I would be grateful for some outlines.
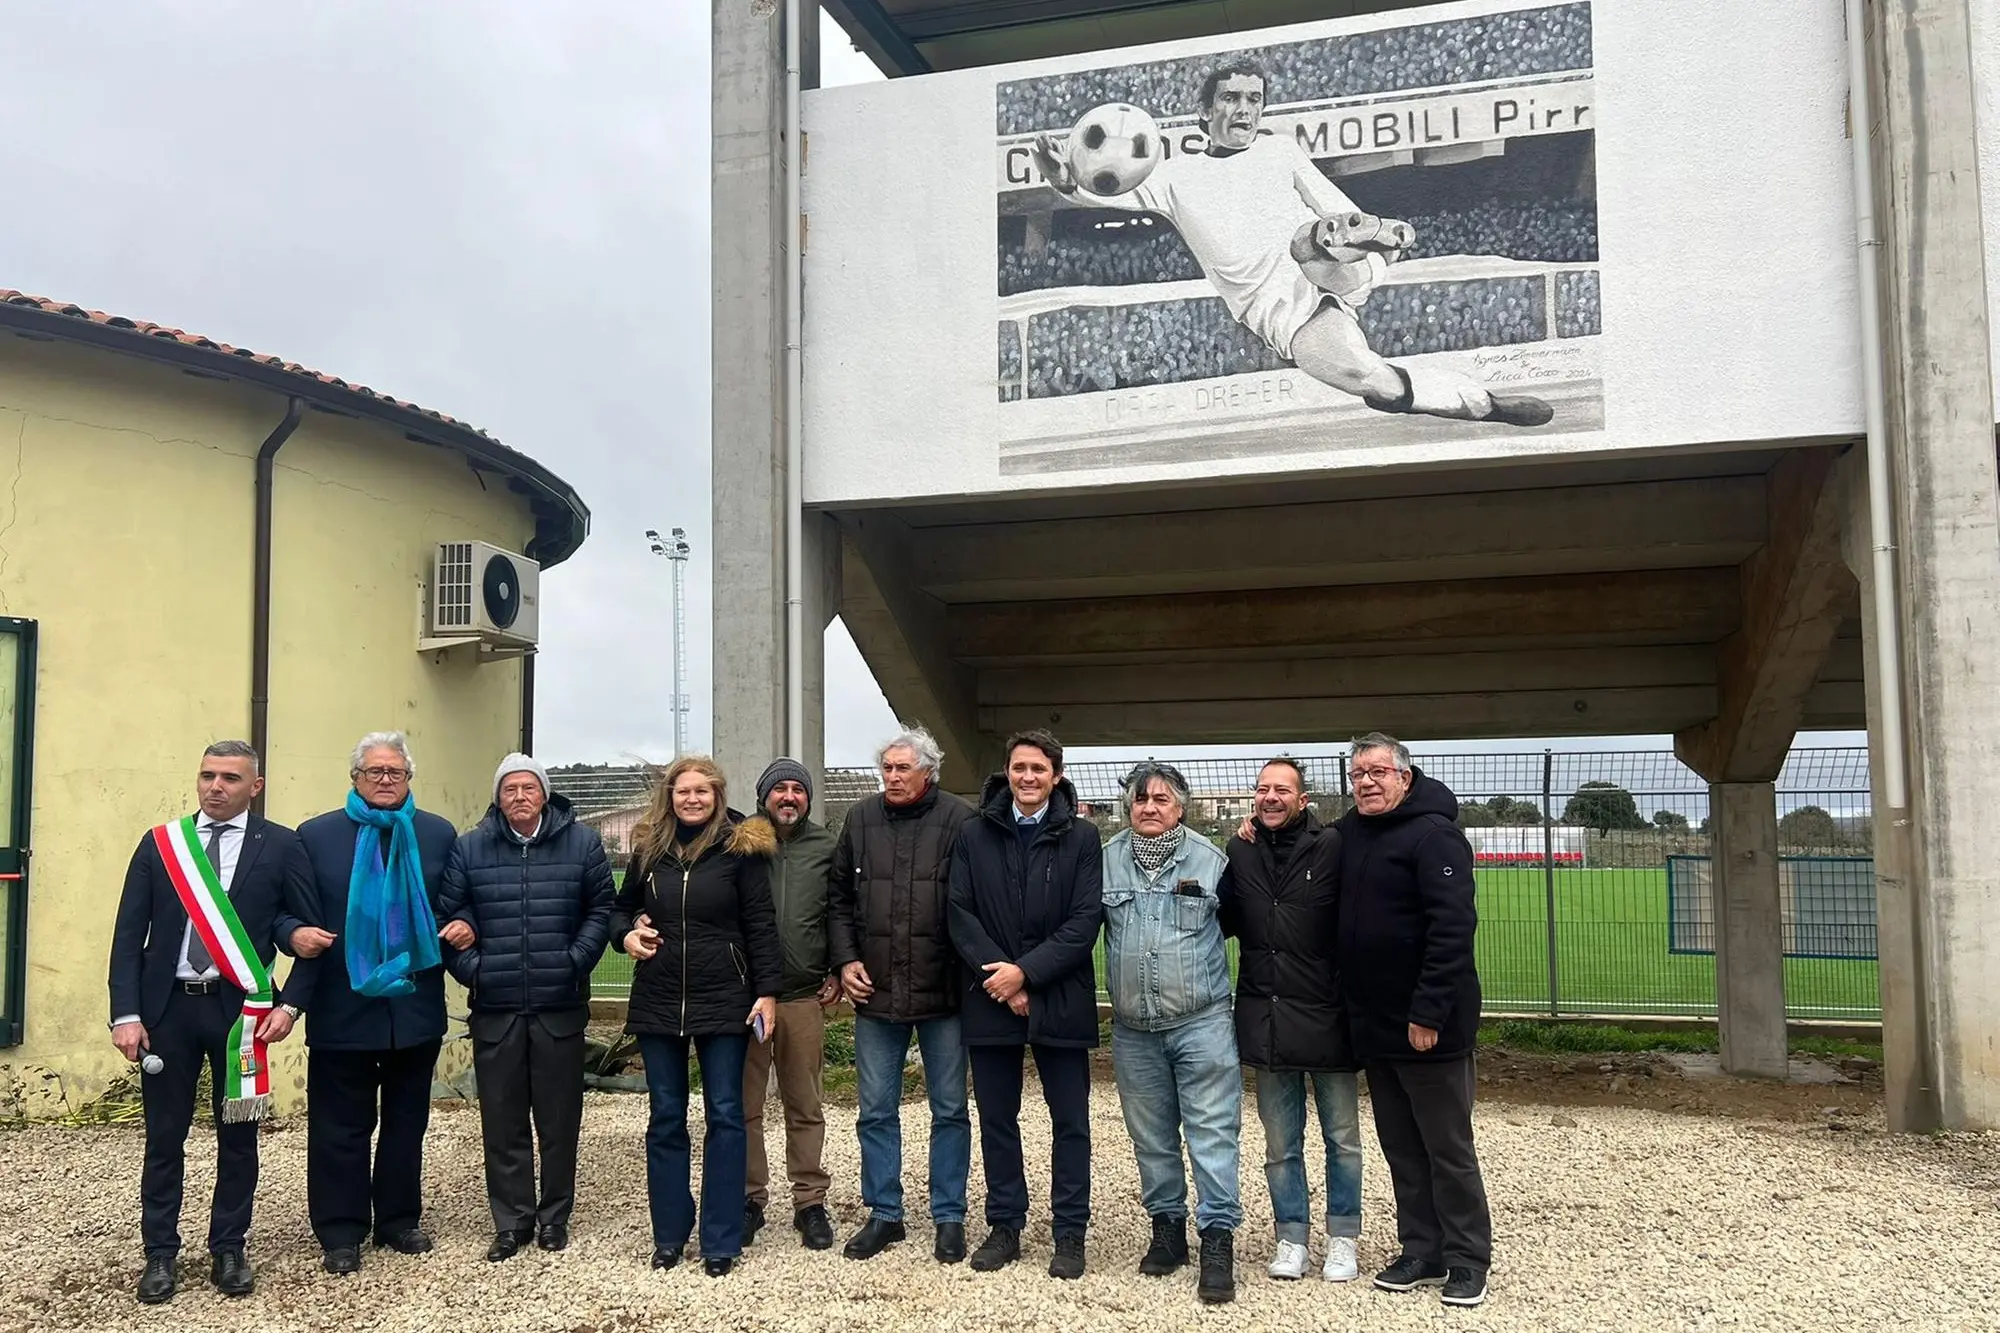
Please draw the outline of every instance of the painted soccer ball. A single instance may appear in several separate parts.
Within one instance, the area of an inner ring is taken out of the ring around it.
[[[1077,123],[1068,139],[1069,166],[1080,188],[1095,196],[1110,197],[1128,192],[1144,182],[1162,159],[1161,133],[1150,114],[1130,104],[1116,103],[1100,106],[1086,113]]]

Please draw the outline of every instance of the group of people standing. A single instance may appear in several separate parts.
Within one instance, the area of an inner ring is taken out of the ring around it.
[[[988,1272],[1019,1260],[1029,1207],[1019,1116],[1029,1054],[1051,1117],[1051,1277],[1080,1278],[1091,1211],[1090,1051],[1100,1043],[1094,945],[1104,933],[1115,1077],[1153,1231],[1139,1271],[1164,1276],[1191,1262],[1183,1141],[1194,1168],[1200,1299],[1233,1300],[1243,1068],[1253,1068],[1277,1235],[1270,1276],[1296,1280],[1311,1264],[1304,1105],[1310,1088],[1326,1147],[1324,1278],[1354,1279],[1362,1213],[1357,1071],[1365,1069],[1396,1194],[1401,1256],[1374,1279],[1388,1291],[1440,1284],[1453,1305],[1483,1300],[1491,1230],[1471,1133],[1472,1049],[1478,1018],[1471,860],[1448,789],[1417,772],[1398,741],[1366,736],[1350,757],[1356,808],[1329,826],[1311,810],[1299,766],[1276,759],[1260,772],[1253,817],[1220,847],[1186,826],[1188,785],[1170,764],[1142,763],[1126,780],[1126,827],[1105,846],[1063,774],[1063,746],[1043,730],[1012,737],[977,806],[941,789],[938,744],[913,726],[878,751],[883,791],[853,806],[838,833],[811,819],[812,775],[787,757],[759,776],[753,813],[731,810],[725,774],[707,757],[682,756],[656,782],[619,883],[599,841],[525,754],[501,762],[488,815],[466,835],[414,805],[409,744],[398,732],[371,733],[355,747],[344,806],[290,830],[249,813],[263,781],[250,746],[220,741],[202,756],[197,814],[149,832],[133,855],[110,958],[113,1042],[146,1069],[142,1302],[174,1295],[184,1145],[202,1063],[213,1071],[219,1166],[208,1241],[215,1287],[238,1296],[255,1286],[243,1247],[256,1179],[256,1123],[269,1105],[268,1046],[308,1022],[308,1210],[329,1273],[357,1272],[366,1241],[411,1254],[430,1250],[418,1184],[432,1079],[445,1030],[444,971],[468,987],[496,1263],[530,1245],[563,1250],[574,1199],[590,974],[608,944],[635,960],[626,1024],[642,1053],[651,1103],[645,1153],[656,1270],[678,1265],[692,1239],[709,1276],[725,1276],[765,1222],[772,1184],[762,1128],[766,1088],[777,1083],[795,1228],[806,1248],[831,1249],[822,1083],[826,1013],[841,997],[853,1004],[863,1223],[844,1254],[863,1261],[906,1239],[901,1130],[904,1067],[915,1040],[931,1115],[927,1195],[937,1261],[965,1261],[971,1098],[978,1101],[988,1229],[969,1265]],[[699,1071],[705,1128],[698,1202],[688,1121],[692,1069]],[[277,951],[298,959],[281,992],[269,975]],[[1224,935],[1240,940],[1233,986]]]

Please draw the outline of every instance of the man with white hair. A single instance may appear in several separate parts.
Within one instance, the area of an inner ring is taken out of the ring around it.
[[[597,830],[575,820],[568,798],[551,792],[543,765],[523,753],[504,757],[495,774],[493,804],[479,825],[457,839],[445,868],[439,900],[439,917],[471,929],[474,939],[446,959],[451,973],[471,991],[469,1023],[479,1094],[487,1190],[496,1233],[486,1258],[496,1263],[512,1257],[531,1237],[545,1252],[566,1249],[575,1189],[591,974],[607,946],[616,884]],[[539,1198],[535,1170],[538,1147],[541,1170]]]
[[[932,1115],[929,1158],[929,1204],[935,1231],[933,1255],[942,1264],[965,1259],[964,1224],[971,1144],[967,1058],[958,1017],[961,990],[957,959],[948,931],[948,869],[960,829],[975,813],[970,803],[937,787],[943,752],[928,732],[913,725],[891,739],[877,752],[884,791],[851,807],[843,824],[829,881],[829,959],[854,1007],[863,1201],[870,1219],[843,1247],[850,1259],[868,1259],[905,1238],[900,1112],[903,1068],[913,1035],[920,1049]]]
[[[299,959],[284,989],[287,1002],[307,1014],[308,1078],[307,1196],[310,1221],[329,1274],[358,1272],[366,1239],[408,1255],[428,1252],[433,1241],[421,1227],[422,1142],[428,1123],[433,1073],[446,1028],[443,958],[435,908],[445,863],[458,834],[449,820],[417,809],[410,789],[415,767],[407,739],[400,731],[377,731],[362,737],[351,753],[349,790],[343,807],[308,820],[297,828],[312,874],[291,944]],[[442,936],[454,948],[472,943],[471,931],[459,923]]]
[[[1372,732],[1352,743],[1348,775],[1356,805],[1341,820],[1341,886],[1338,932],[1338,974],[1357,1055],[1367,1071],[1378,1141],[1392,1175],[1401,1255],[1373,1279],[1377,1288],[1400,1292],[1438,1285],[1447,1305],[1476,1306],[1484,1300],[1492,1243],[1490,1213],[1473,1137],[1474,1057],[1482,998],[1473,949],[1477,921],[1472,853],[1457,819],[1458,801],[1447,787],[1416,769],[1407,747],[1391,736]]]

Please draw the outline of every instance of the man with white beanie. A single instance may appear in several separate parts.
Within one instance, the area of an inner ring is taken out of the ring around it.
[[[575,821],[567,798],[551,793],[543,765],[523,753],[508,754],[496,770],[493,804],[480,824],[458,839],[445,866],[439,906],[448,941],[459,946],[447,958],[448,969],[471,991],[469,1025],[479,1092],[487,1188],[496,1230],[488,1261],[508,1260],[531,1239],[548,1252],[567,1247],[580,1131],[590,974],[606,948],[615,890],[613,875],[597,831]],[[540,1192],[536,1191],[536,1149],[541,1159]]]

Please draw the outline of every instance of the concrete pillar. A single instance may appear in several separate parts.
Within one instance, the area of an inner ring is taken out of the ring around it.
[[[714,0],[712,34],[712,243],[713,727],[715,756],[740,790],[785,746],[784,421],[784,261],[783,176],[785,168],[783,6]],[[814,590],[825,576],[825,542],[811,539],[806,542],[807,627],[806,668],[808,749],[822,754],[820,634],[825,622],[814,618]],[[816,83],[817,37],[803,49],[802,82]],[[819,9],[816,0],[803,0],[801,30],[816,35]]]
[[[1844,493],[1843,557],[1859,584],[1871,779],[1872,851],[1877,897],[1877,950],[1884,1050],[1885,1114],[1893,1132],[1930,1132],[1940,1125],[1928,1019],[1927,971],[1911,873],[1908,810],[1891,810],[1885,795],[1882,680],[1875,668],[1879,628],[1866,487],[1865,454],[1857,447],[1842,460],[1838,480]]]
[[[1769,782],[1713,783],[1709,789],[1713,836],[1712,866],[1721,1060],[1729,1073],[1783,1079],[1788,1075],[1788,1054],[1783,977],[1783,928],[1779,878],[1775,785]]]
[[[1870,51],[1876,82],[1872,103],[1885,253],[1882,290],[1890,435],[1894,446],[1910,780],[1908,811],[1877,810],[1877,822],[1906,820],[1919,975],[1894,984],[1922,987],[1942,1125],[1954,1129],[2000,1129],[2000,896],[2000,862],[1992,853],[1991,821],[2000,804],[2000,469],[1996,469],[1993,390],[1973,86],[1969,0],[1901,0],[1871,7]]]

